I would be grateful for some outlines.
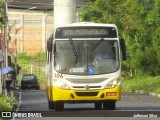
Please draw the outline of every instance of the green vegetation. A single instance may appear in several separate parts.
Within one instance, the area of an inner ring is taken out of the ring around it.
[[[1,107],[0,112],[5,111],[13,111],[16,107],[16,106],[18,103],[18,94],[17,94],[12,98],[8,96],[6,96],[2,94],[0,94],[0,105]]]
[[[122,91],[131,91],[129,92],[143,91],[145,93],[153,93],[160,94],[160,76],[153,77],[147,76],[138,76],[131,78],[127,78],[123,80],[122,81]]]
[[[1,0],[0,1],[0,28],[4,28],[6,25],[5,18],[4,20],[5,15],[4,17],[4,9],[5,11],[4,7],[5,8],[4,2]]]
[[[88,5],[88,7],[81,10],[83,11],[81,15],[82,21],[96,22],[109,23],[113,23],[117,25],[119,29],[120,32],[125,40],[127,48],[127,54],[128,60],[124,62],[124,71],[126,72],[130,71],[132,75],[145,74],[152,75],[150,76],[155,76],[160,75],[160,46],[160,14],[159,16],[160,8],[160,1],[158,0],[144,0],[146,1],[138,0],[133,0],[135,1],[127,0],[89,0]]]
[[[34,55],[28,55],[25,53],[20,53],[18,56],[18,64],[22,65],[23,64],[30,64],[36,62],[45,62],[46,60],[46,53],[44,52],[40,52],[42,53],[38,53]]]
[[[82,21],[108,23],[113,23],[117,25],[122,36],[125,40],[126,45],[127,49],[127,60],[123,62],[123,77],[125,78],[122,83],[124,91],[128,91],[143,90],[146,92],[153,92],[160,93],[160,80],[159,82],[160,76],[160,46],[160,8],[160,1],[158,0],[103,0],[88,0],[88,7],[82,8],[82,12],[80,15]]]

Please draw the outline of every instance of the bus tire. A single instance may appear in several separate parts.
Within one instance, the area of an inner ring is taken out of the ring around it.
[[[106,110],[115,110],[116,106],[116,101],[114,100],[110,100],[108,101],[104,101],[103,104],[103,109]]]
[[[40,90],[40,87],[38,86],[34,89],[39,90]]]
[[[60,101],[55,101],[54,103],[54,107],[55,111],[62,111],[64,108],[64,102]]]
[[[96,102],[94,103],[96,111],[97,110],[101,110],[102,108],[102,102],[98,101],[100,102]]]
[[[23,87],[21,87],[21,90],[25,90],[25,88]]]
[[[54,109],[54,105],[53,101],[48,101],[48,108],[50,109]]]

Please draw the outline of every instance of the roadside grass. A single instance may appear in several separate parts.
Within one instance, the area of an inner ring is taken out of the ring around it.
[[[141,76],[137,76],[132,78],[126,78],[122,80],[122,91],[126,92],[130,92],[143,91],[145,93],[151,93],[160,94],[160,76],[153,77],[145,75]]]
[[[25,53],[18,53],[18,64],[29,64],[33,62],[45,62],[46,60],[46,53],[45,52],[41,52],[39,53],[38,53],[34,55],[28,55]]]

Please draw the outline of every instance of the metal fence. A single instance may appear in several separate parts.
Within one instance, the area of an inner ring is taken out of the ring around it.
[[[19,70],[18,80],[18,84],[22,83],[21,82],[22,76],[25,74],[32,74],[36,75],[39,80],[39,81],[42,87],[43,85],[44,87],[46,76],[46,67],[43,63],[43,65],[37,64],[38,65],[33,64],[35,65],[31,64],[22,64],[24,65],[20,65],[22,66],[20,72]]]

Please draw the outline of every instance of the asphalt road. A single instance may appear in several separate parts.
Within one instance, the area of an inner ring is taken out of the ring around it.
[[[74,119],[79,120],[83,119],[102,120],[100,119],[109,120],[121,120],[136,119],[135,117],[141,117],[137,119],[139,120],[149,120],[147,119],[159,120],[160,118],[160,98],[153,97],[148,95],[137,94],[125,93],[122,94],[122,99],[116,103],[116,109],[115,111],[101,110],[95,110],[94,108],[94,104],[69,104],[65,104],[64,110],[60,112],[56,112],[53,110],[49,110],[46,96],[45,91],[41,90],[25,90],[21,92],[21,99],[19,108],[17,109],[20,113],[21,112],[27,111],[33,113],[37,113],[37,116],[42,116],[42,118],[38,118],[36,119],[39,120],[43,119],[48,120],[52,120],[55,118],[57,120],[62,119],[69,120]],[[14,117],[13,120],[16,119],[23,119],[21,118]],[[31,120],[35,120],[36,118],[32,118],[32,115],[30,119]]]

